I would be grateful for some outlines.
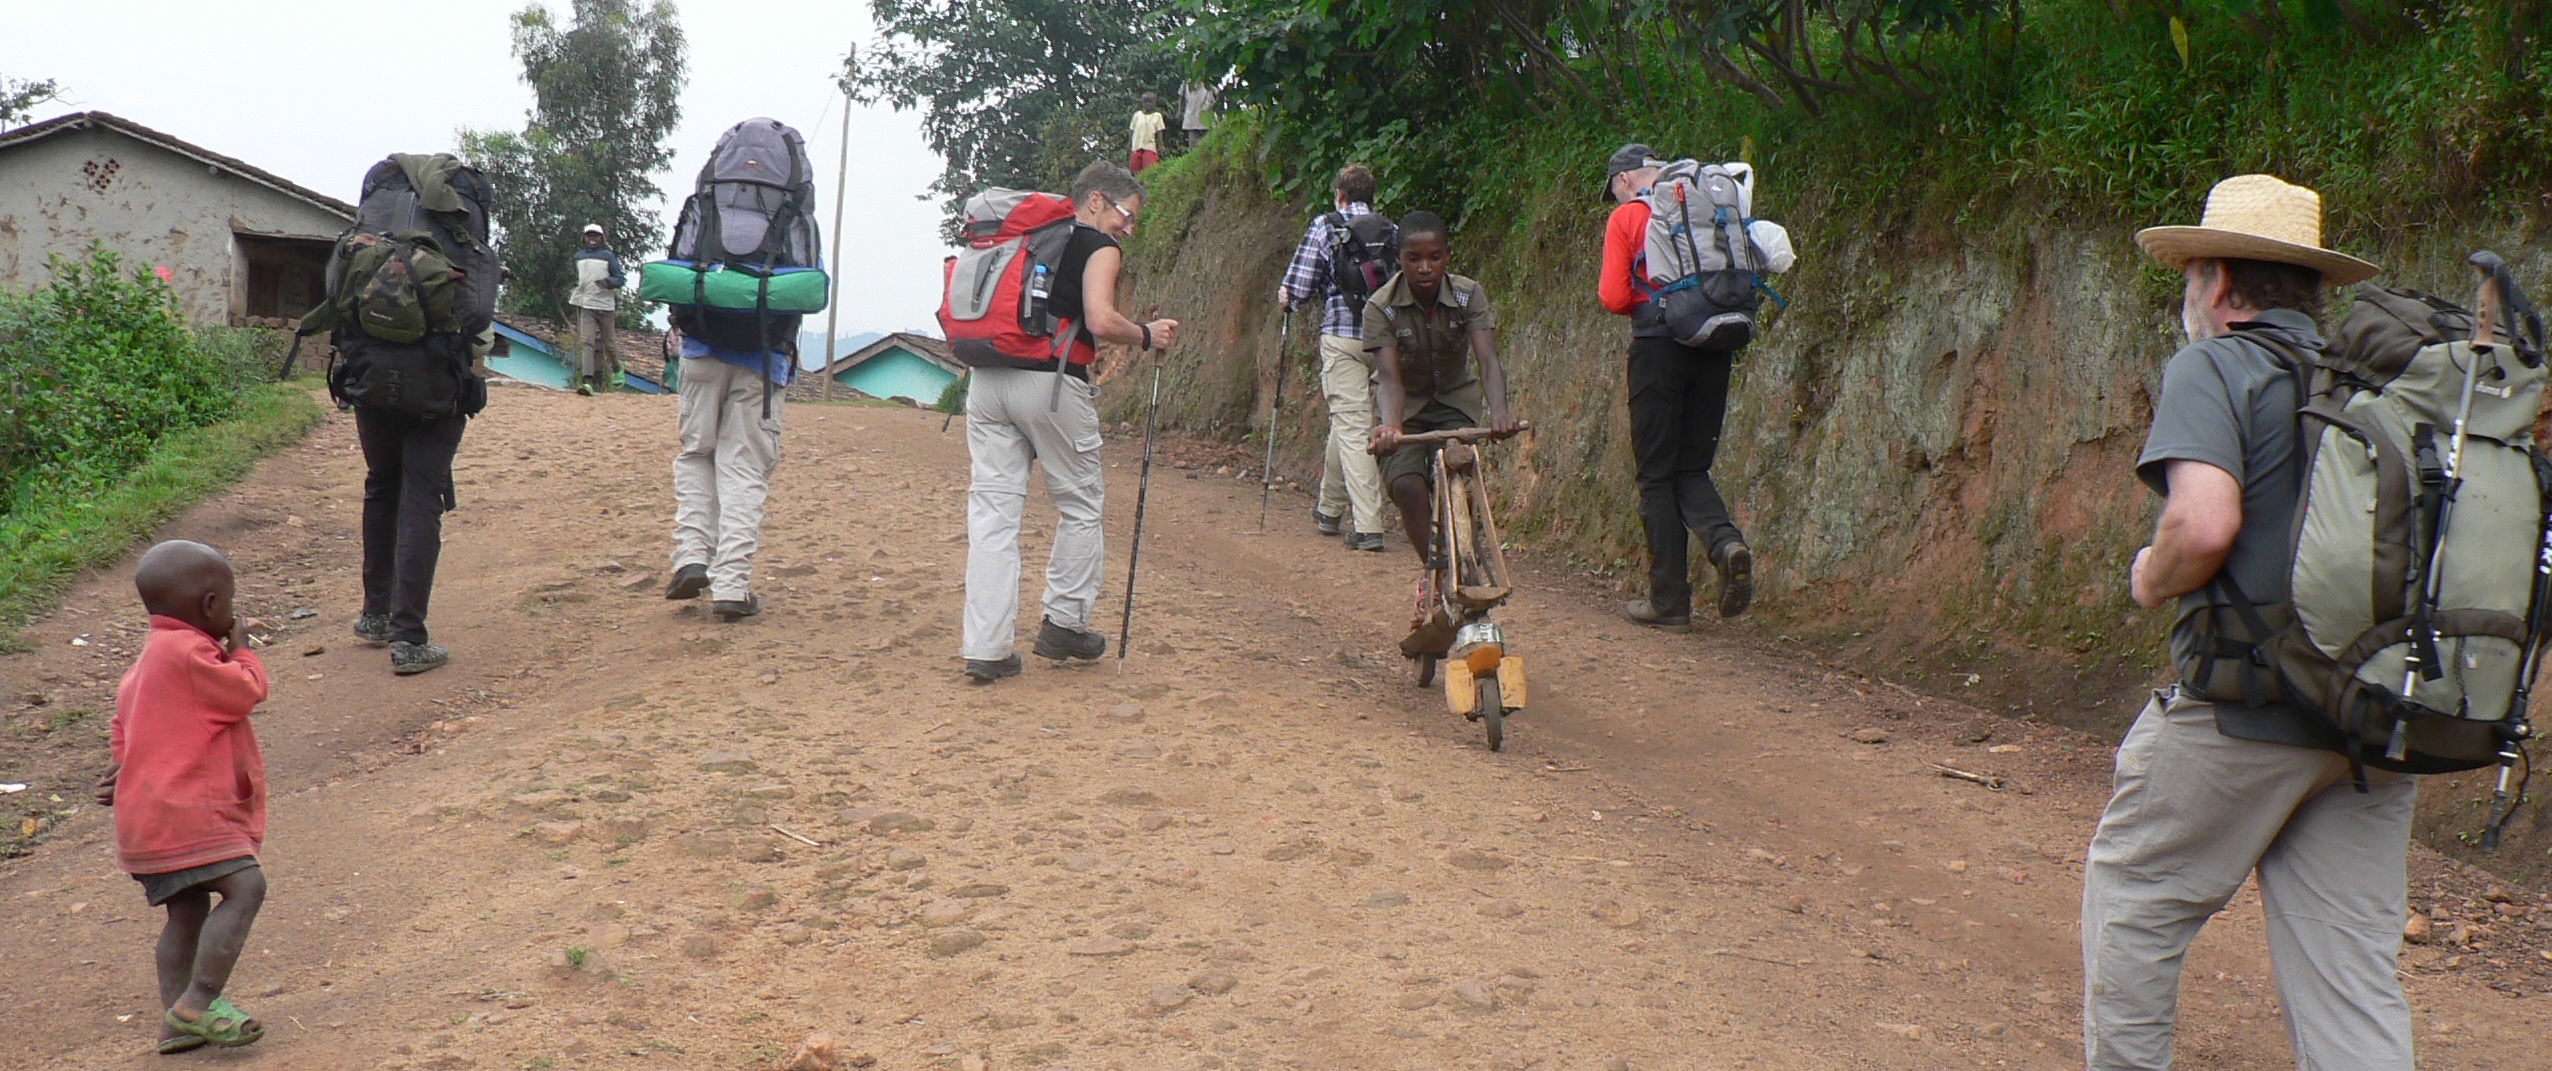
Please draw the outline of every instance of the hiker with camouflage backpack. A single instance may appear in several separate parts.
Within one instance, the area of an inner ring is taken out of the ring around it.
[[[2376,266],[2322,247],[2319,194],[2262,174],[2223,180],[2209,194],[2201,226],[2148,228],[2138,244],[2184,277],[2183,326],[2191,342],[2167,363],[2137,475],[2165,498],[2155,536],[2130,567],[2132,598],[2148,609],[2179,602],[2169,644],[2177,682],[2153,695],[2117,750],[2114,791],[2087,852],[2082,911],[2086,1064],[2097,1071],[2170,1068],[2182,957],[2202,926],[2256,873],[2278,993],[2299,1068],[2412,1069],[2410,1015],[2396,971],[2406,911],[2406,851],[2413,824],[2414,774],[2477,768],[2514,758],[2524,739],[2525,682],[2539,648],[2546,490],[2530,433],[2543,387],[2539,319],[2530,344],[2512,340],[2488,304],[2524,305],[2500,269],[2480,317],[2424,295],[2363,284],[2337,338],[2326,344],[2316,326],[2325,287],[2365,281]]]
[[[500,272],[489,236],[490,185],[480,172],[449,154],[395,154],[370,168],[363,181],[355,224],[340,237],[329,261],[326,298],[301,321],[301,336],[328,330],[340,358],[328,378],[332,396],[352,409],[366,468],[361,529],[363,604],[352,630],[366,644],[389,647],[391,667],[396,675],[419,674],[448,664],[448,650],[431,642],[424,624],[440,552],[440,516],[456,506],[452,465],[468,420],[486,406],[487,390],[477,365],[493,344],[491,328]]]

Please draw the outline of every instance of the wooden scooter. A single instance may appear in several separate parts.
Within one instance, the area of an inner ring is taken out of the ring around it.
[[[1441,664],[1446,697],[1451,711],[1483,725],[1489,750],[1503,750],[1504,717],[1525,707],[1527,694],[1523,661],[1508,652],[1503,632],[1489,614],[1508,599],[1513,589],[1474,443],[1495,436],[1488,428],[1465,428],[1404,435],[1400,444],[1442,444],[1431,460],[1435,521],[1433,566],[1428,570],[1425,602],[1416,607],[1421,622],[1401,644],[1402,653],[1414,661],[1418,687],[1433,685]]]

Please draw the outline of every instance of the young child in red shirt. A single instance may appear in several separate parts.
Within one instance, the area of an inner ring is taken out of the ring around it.
[[[134,578],[152,627],[140,655],[119,684],[110,735],[113,763],[98,785],[97,800],[114,808],[117,863],[141,883],[148,903],[169,910],[155,957],[164,1014],[158,1051],[166,1055],[206,1045],[241,1046],[258,1041],[264,1028],[221,996],[267,891],[257,857],[265,831],[265,776],[249,714],[268,694],[267,671],[245,640],[249,622],[233,614],[235,583],[230,565],[218,551],[200,543],[169,540],[145,553]]]

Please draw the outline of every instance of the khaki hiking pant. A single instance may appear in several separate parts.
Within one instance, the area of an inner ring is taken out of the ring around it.
[[[1044,616],[1065,627],[1086,631],[1101,583],[1104,560],[1102,438],[1095,408],[1095,387],[1079,378],[1061,377],[1059,401],[1055,372],[1004,368],[974,368],[967,396],[966,425],[972,472],[967,511],[968,553],[961,658],[994,662],[1012,655],[1016,640],[1021,564],[1018,538],[1032,467],[1043,468],[1046,490],[1058,514],[1043,601]]]
[[[785,390],[771,388],[769,418],[763,417],[764,380],[759,371],[710,358],[685,358],[680,362],[678,423],[681,447],[672,465],[676,503],[672,559],[675,569],[695,563],[708,566],[712,600],[746,600],[770,478],[779,460]]]
[[[2213,706],[2165,691],[2145,708],[2118,749],[2114,791],[2088,852],[2082,910],[2085,1057],[2090,1071],[2160,1071],[2170,1068],[2182,957],[2202,926],[2257,872],[2279,1003],[2301,1071],[2412,1071],[2410,1011],[2395,973],[2406,906],[2406,851],[2413,819],[2415,779],[2369,770],[2370,793],[2356,791],[2346,760],[2336,753],[2232,738],[2217,732]]]
[[[616,315],[613,311],[578,308],[576,317],[579,340],[579,374],[585,377],[606,378],[622,371],[622,365],[616,346]]]
[[[1376,406],[1371,379],[1373,369],[1359,340],[1324,334],[1319,337],[1322,382],[1330,423],[1318,500],[1321,514],[1349,518],[1349,531],[1375,535],[1384,532],[1384,490],[1378,459],[1366,451],[1369,433],[1376,421]]]

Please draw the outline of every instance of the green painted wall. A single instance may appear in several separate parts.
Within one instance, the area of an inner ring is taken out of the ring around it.
[[[950,381],[958,377],[922,356],[898,346],[834,377],[838,384],[878,398],[903,398],[924,406],[935,404]]]

